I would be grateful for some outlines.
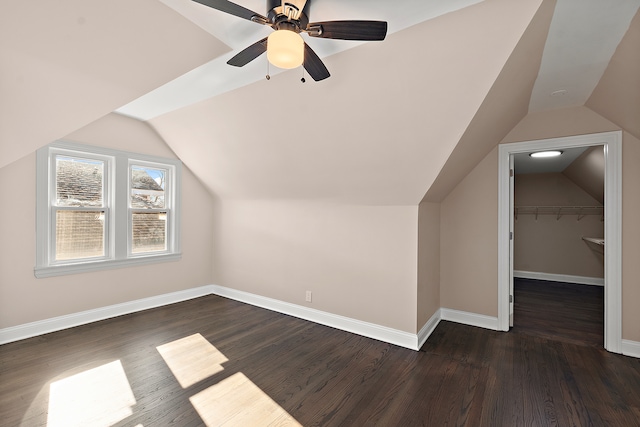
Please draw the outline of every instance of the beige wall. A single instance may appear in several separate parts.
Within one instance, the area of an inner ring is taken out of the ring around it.
[[[578,219],[578,215],[563,215],[559,218],[555,215],[543,215],[519,214],[514,224],[514,270],[532,272],[604,278],[604,260],[602,247],[583,241],[581,237],[604,237],[604,223],[599,215],[587,215]],[[561,173],[547,173],[543,174],[516,174],[515,179],[514,201],[515,206],[602,206],[600,203]]]
[[[568,178],[562,173],[550,173],[518,174],[516,173],[514,181],[514,206],[601,206],[602,204]]]
[[[0,199],[4,203],[0,215],[0,311],[0,329],[162,294],[211,284],[212,232],[213,201],[210,195],[187,168],[183,168],[182,199],[182,261],[40,279],[34,278],[35,252],[35,175],[35,151],[5,166],[0,169]],[[122,116],[111,114],[70,135],[66,139],[88,144],[166,157],[175,157],[161,139],[145,124]]]
[[[562,173],[590,195],[601,204],[604,204],[605,170],[604,146],[595,146],[588,149],[570,164]]]
[[[418,331],[424,326],[440,307],[440,203],[423,202],[419,205],[418,224],[418,278],[417,301],[417,327]]]
[[[553,138],[618,130],[621,129],[613,123],[586,107],[575,107],[528,114],[507,135],[500,143],[505,143]]]
[[[640,235],[640,221],[638,213],[640,209],[640,166],[640,139],[624,131],[623,136],[623,153],[622,166],[623,170],[622,195],[623,210],[622,215],[622,320],[622,338],[630,340],[640,342]]]
[[[365,206],[323,203],[316,201],[271,200],[267,201],[234,201],[224,200],[217,205],[215,216],[214,284],[264,296],[412,333],[416,333],[417,230],[418,206]],[[313,303],[304,302],[307,289],[313,293]]]
[[[496,147],[465,177],[443,201],[441,205],[441,286],[440,290],[442,307],[490,316],[497,316],[497,285],[498,271],[497,267],[498,235],[498,159]]]

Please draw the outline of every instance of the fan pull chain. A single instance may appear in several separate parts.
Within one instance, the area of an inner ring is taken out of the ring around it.
[[[305,71],[304,67],[300,67],[302,68],[302,75],[301,82],[304,83],[306,82],[305,75]]]
[[[269,62],[267,59],[267,73],[265,77],[266,77],[266,80],[270,80],[271,76],[270,78],[270,71]]]

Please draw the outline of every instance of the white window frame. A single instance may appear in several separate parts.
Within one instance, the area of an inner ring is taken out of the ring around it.
[[[116,150],[64,141],[57,141],[38,150],[36,154],[36,264],[34,271],[35,277],[40,278],[118,268],[162,262],[181,260],[180,231],[180,192],[182,163],[178,160]],[[55,156],[60,154],[68,156],[103,161],[105,166],[103,177],[105,221],[105,255],[101,257],[55,261],[55,212],[58,208],[54,206],[56,178]],[[137,210],[130,207],[131,164],[165,170],[165,202],[167,214],[166,250],[138,253],[132,253],[132,212]]]
[[[137,166],[162,170],[165,171],[165,207],[161,209],[159,208],[148,209],[136,208],[131,207],[129,193],[127,199],[128,206],[127,239],[127,251],[128,257],[134,258],[171,253],[173,246],[175,223],[173,219],[175,210],[174,203],[174,180],[176,167],[174,165],[170,165],[165,162],[161,163],[149,161],[148,159],[143,159],[139,156],[128,158],[128,184],[127,191],[129,192],[131,188],[132,176],[132,167]],[[166,221],[166,243],[167,249],[163,251],[146,252],[138,253],[133,253],[133,213],[145,212],[149,213],[158,212],[166,212],[167,216]]]

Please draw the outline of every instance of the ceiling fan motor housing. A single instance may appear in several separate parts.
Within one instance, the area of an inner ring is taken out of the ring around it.
[[[309,22],[309,1],[305,2],[301,11],[299,2],[295,0],[267,0],[267,18],[270,25],[276,30],[283,29],[294,31],[298,33],[305,30]]]

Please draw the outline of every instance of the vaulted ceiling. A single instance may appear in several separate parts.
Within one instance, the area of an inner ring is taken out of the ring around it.
[[[324,61],[334,75],[320,84],[301,84],[297,72],[284,73],[152,119],[151,123],[167,141],[188,140],[187,144],[172,145],[173,149],[218,196],[244,199],[317,198],[365,204],[400,205],[418,204],[470,124],[540,6],[541,1],[490,0],[452,12],[392,34],[383,43],[371,43],[330,56]],[[525,58],[530,67],[529,92],[520,97],[521,113],[525,114],[551,15],[534,23],[537,42],[531,59]]]
[[[262,57],[242,69],[226,66],[226,60],[264,35],[265,28],[186,0],[113,0],[106,2],[75,0],[28,2],[13,0],[0,5],[0,167],[115,110],[148,121],[215,195],[224,198],[310,198],[368,204],[418,204],[422,198],[438,201],[528,112],[584,104],[637,136],[640,111],[638,59],[640,30],[639,0],[623,0],[612,5],[596,0],[551,0],[363,1],[314,0],[312,19],[388,19],[390,32],[384,42],[358,43],[315,39],[310,41],[333,75],[325,81],[300,83],[301,70],[274,73],[270,81],[265,80],[266,58]],[[243,6],[262,12],[263,0],[238,0]],[[627,99],[622,107],[610,101],[612,91]]]

